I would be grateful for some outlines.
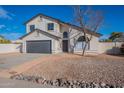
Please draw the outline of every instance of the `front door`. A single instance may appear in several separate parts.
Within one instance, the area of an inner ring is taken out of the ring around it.
[[[63,52],[68,52],[68,40],[63,40],[62,44],[63,42]]]

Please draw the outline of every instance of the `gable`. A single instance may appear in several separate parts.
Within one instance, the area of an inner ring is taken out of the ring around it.
[[[49,19],[49,20],[54,21],[58,23],[60,22],[60,20],[46,15],[39,13],[41,14],[36,14],[38,15],[34,16],[24,23],[24,25],[25,25],[31,21],[38,17]]]
[[[54,23],[54,31],[53,32],[58,32],[58,33],[60,32],[60,24],[58,24],[57,22],[53,21],[54,20],[48,19],[44,17],[39,15],[39,16],[37,16],[31,20],[26,24],[26,30],[28,34],[30,32],[30,25],[35,25],[35,27],[36,29],[39,29],[44,31],[48,31],[48,25],[49,23]],[[52,32],[52,31],[51,32]]]

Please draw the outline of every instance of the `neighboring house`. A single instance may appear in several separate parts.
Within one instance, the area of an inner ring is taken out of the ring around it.
[[[82,35],[81,28],[77,26],[67,23],[63,22],[59,20],[42,14],[38,14],[26,22],[25,21],[26,29],[27,34],[22,37],[21,38],[22,42],[23,40],[22,47],[22,52],[25,53],[53,53],[70,52],[82,52],[82,48],[84,44],[80,41],[84,40],[84,37]],[[86,30],[87,34],[87,39],[92,33],[93,37],[88,46],[86,50],[87,53],[98,53],[99,37],[102,35],[98,33],[94,33],[88,30]]]
[[[123,35],[120,37],[115,39],[114,42],[124,42],[124,32]]]

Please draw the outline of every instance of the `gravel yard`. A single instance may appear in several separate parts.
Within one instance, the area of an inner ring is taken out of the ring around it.
[[[42,58],[40,59],[41,63],[35,66],[24,72],[23,73],[24,75],[29,76],[36,76],[40,77],[40,76],[45,78],[49,80],[52,80],[60,78],[64,78],[68,80],[82,80],[88,82],[97,82],[95,83],[103,82],[107,84],[118,85],[124,86],[124,56],[121,57],[117,56],[106,55],[92,56],[83,57],[78,55],[66,54],[56,54],[58,55],[53,55],[46,58],[46,60],[42,60]]]

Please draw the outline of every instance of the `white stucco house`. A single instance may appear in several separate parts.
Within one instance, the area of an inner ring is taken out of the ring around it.
[[[71,52],[80,53],[82,51],[83,43],[82,44],[81,39],[85,39],[83,37],[82,31],[81,33],[81,28],[77,26],[67,23],[64,22],[59,20],[42,14],[39,14],[35,16],[31,18],[31,19],[24,23],[26,26],[26,35],[25,35],[19,39],[23,40],[22,41],[22,52],[25,53],[54,53]],[[86,53],[99,53],[99,37],[102,35],[98,33],[94,33],[88,30],[86,30],[87,34],[87,37],[89,37],[91,33],[94,36],[88,45],[87,50],[86,48]],[[76,45],[75,43],[76,41]]]

